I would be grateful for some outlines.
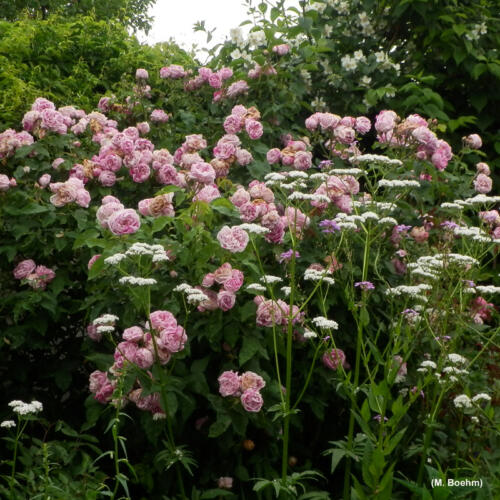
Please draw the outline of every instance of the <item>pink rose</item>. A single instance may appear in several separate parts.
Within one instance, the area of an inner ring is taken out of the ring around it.
[[[274,148],[270,150],[266,153],[266,158],[269,164],[275,164],[280,162],[281,158],[281,152],[278,148]]]
[[[260,302],[257,309],[256,318],[256,324],[259,326],[272,327],[273,325],[277,325],[281,324],[282,318],[282,313],[281,309],[277,303],[271,300],[265,300]]]
[[[144,333],[142,329],[138,326],[133,326],[128,328],[123,331],[122,338],[127,341],[136,343],[142,340],[144,336]]]
[[[377,116],[375,122],[375,128],[378,133],[386,133],[393,130],[396,124],[397,115],[394,111],[390,110],[382,110]]]
[[[106,187],[110,187],[114,185],[116,182],[116,176],[113,171],[107,170],[103,170],[100,174],[98,179],[101,184]]]
[[[242,127],[243,126],[241,117],[236,115],[229,115],[225,120],[223,126],[226,133],[231,134],[236,134],[241,131]]]
[[[129,168],[129,172],[131,176],[133,181],[137,183],[141,183],[145,182],[149,179],[151,171],[149,166],[143,163],[140,163]]]
[[[123,209],[112,213],[107,221],[108,226],[111,232],[116,235],[132,234],[138,231],[141,225],[139,216],[135,210],[131,209]]]
[[[219,390],[220,394],[224,397],[231,396],[239,396],[240,392],[240,378],[236,371],[225,371],[220,375],[218,379],[219,385]]]
[[[259,391],[254,389],[248,389],[244,391],[240,398],[243,406],[246,411],[249,412],[255,413],[260,411],[263,405],[263,399]]]
[[[197,192],[195,196],[193,197],[193,201],[201,201],[209,203],[215,199],[222,197],[216,185],[214,184],[210,184],[204,186],[201,190]]]
[[[159,346],[163,349],[167,349],[169,352],[174,353],[179,352],[184,349],[184,347],[187,341],[187,336],[184,329],[180,326],[178,326],[174,329],[170,329],[162,330],[157,341]]]
[[[230,197],[230,201],[237,207],[240,207],[245,203],[250,201],[250,194],[243,188],[241,187],[237,189],[237,191]]]
[[[488,176],[490,175],[490,170],[489,165],[483,162],[480,162],[476,164],[476,169],[478,173],[480,173],[484,174]]]
[[[342,350],[334,348],[324,353],[322,359],[324,365],[328,368],[332,370],[337,370],[341,364],[346,370],[347,366],[346,359],[344,352]]]
[[[480,173],[473,182],[474,184],[474,188],[476,192],[481,194],[485,194],[490,192],[492,188],[492,179],[486,175],[481,173]]]
[[[247,119],[245,122],[245,128],[250,138],[253,140],[259,139],[263,134],[263,128],[261,123],[255,120],[251,119]]]
[[[243,283],[244,277],[243,273],[239,270],[233,268],[230,278],[225,281],[223,285],[225,290],[235,293],[240,289]]]
[[[213,275],[214,279],[215,282],[219,284],[223,284],[230,278],[231,278],[233,270],[231,264],[226,262],[226,263],[222,264],[218,269],[214,271]]]
[[[102,254],[97,254],[93,256],[92,256],[90,260],[88,262],[88,269],[90,270],[93,265],[96,261],[101,255]]]
[[[235,304],[236,297],[234,293],[224,290],[220,290],[217,296],[217,304],[220,309],[224,311],[227,311],[233,308]]]
[[[153,328],[158,331],[175,331],[177,327],[177,322],[175,317],[171,312],[162,310],[151,312],[150,317],[150,321]]]
[[[280,56],[286,55],[290,50],[290,46],[287,44],[281,44],[273,47],[272,51]]]
[[[312,163],[312,153],[310,152],[300,151],[295,154],[293,166],[297,169],[300,170],[307,170],[311,167]]]
[[[465,144],[471,148],[474,149],[480,149],[482,146],[482,141],[481,137],[477,134],[470,134],[470,135],[463,138]]]
[[[136,71],[136,78],[139,79],[143,79],[145,80],[149,78],[148,72],[147,70],[142,68],[138,68]]]
[[[49,174],[44,174],[39,178],[38,182],[41,187],[44,188],[49,185],[49,184],[51,180],[51,175]]]
[[[371,122],[367,117],[361,116],[362,117],[357,117],[355,122],[355,126],[356,131],[363,135],[369,132],[371,128]]]
[[[241,391],[245,391],[249,389],[253,389],[259,391],[264,388],[266,384],[263,378],[257,374],[251,371],[247,371],[240,376],[240,381]]]
[[[14,270],[13,274],[16,279],[23,279],[35,271],[36,265],[34,261],[30,259],[24,260],[19,263]]]
[[[249,238],[248,234],[245,231],[238,227],[233,227],[225,226],[217,233],[217,238],[222,248],[226,249],[233,253],[239,252],[243,252],[248,244]]]
[[[108,220],[111,215],[116,212],[124,209],[123,203],[115,202],[111,202],[105,203],[103,198],[103,203],[97,211],[96,215],[97,219],[101,226],[107,228],[108,226]]]
[[[133,363],[134,363],[143,369],[147,369],[151,367],[153,363],[154,359],[152,352],[145,347],[137,349],[134,356],[132,359]]]
[[[351,144],[355,139],[355,131],[353,128],[342,125],[338,125],[334,130],[334,134],[337,140],[343,144]]]
[[[190,177],[195,180],[201,183],[207,184],[211,184],[214,182],[216,175],[215,171],[212,166],[208,163],[204,162],[198,162],[191,165],[190,173]]]

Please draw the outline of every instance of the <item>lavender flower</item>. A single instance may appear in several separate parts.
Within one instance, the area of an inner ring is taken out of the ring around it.
[[[285,261],[287,262],[291,260],[293,254],[293,250],[291,249],[287,251],[282,253],[280,256],[279,261],[281,264],[284,260]],[[299,252],[295,251],[295,258],[300,258],[300,256]]]
[[[326,220],[322,220],[319,224],[320,227],[325,228],[321,231],[324,233],[334,233],[341,230],[341,228],[337,222],[338,221],[325,219]]]
[[[376,287],[369,281],[364,281],[360,282],[356,282],[354,285],[355,287],[359,287],[360,288],[364,291],[373,289]]]

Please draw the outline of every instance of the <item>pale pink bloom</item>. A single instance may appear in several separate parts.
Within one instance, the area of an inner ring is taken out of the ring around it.
[[[477,134],[471,134],[463,138],[463,140],[467,146],[468,146],[473,149],[480,149],[482,146],[482,141],[481,137]]]
[[[309,226],[310,222],[310,218],[305,215],[300,209],[293,207],[287,207],[285,210],[285,214],[286,222],[292,231],[296,231],[301,232],[304,228]]]
[[[149,78],[149,75],[147,70],[142,68],[138,68],[136,71],[136,78],[145,80]]]
[[[492,233],[492,237],[495,239],[500,239],[500,225],[494,229]]]
[[[204,186],[201,190],[197,192],[195,196],[193,197],[193,201],[201,201],[209,203],[215,199],[220,198],[221,196],[220,192],[215,184],[210,184]]]
[[[329,351],[326,351],[323,355],[322,359],[324,366],[332,370],[337,370],[341,364],[345,369],[347,368],[346,357],[342,350],[333,348]]]
[[[287,44],[279,44],[281,45],[277,45],[272,48],[272,51],[280,56],[286,55],[290,50],[290,46]]]
[[[231,489],[233,485],[233,478],[231,477],[219,477],[217,481],[217,484],[218,488],[223,489]]]
[[[89,271],[93,265],[96,261],[101,255],[102,254],[95,254],[97,255],[93,255],[88,262],[87,266]]]
[[[213,275],[214,281],[218,284],[223,284],[230,278],[231,278],[233,270],[231,264],[226,262],[227,263],[222,264],[219,268],[214,271]]]
[[[151,112],[150,118],[152,122],[157,123],[166,123],[169,119],[169,117],[167,113],[160,109],[156,109]]]
[[[498,211],[496,210],[492,210],[488,211],[485,211],[479,212],[479,215],[480,219],[489,224],[493,224],[498,225],[500,224],[500,215]]]
[[[98,178],[99,182],[105,187],[109,187],[113,186],[116,182],[116,176],[114,172],[109,170],[105,170],[100,173],[100,174]]]
[[[369,132],[371,128],[371,122],[367,117],[361,116],[362,117],[357,117],[355,121],[355,126],[356,131],[363,135]]]
[[[270,150],[266,153],[266,158],[269,164],[275,164],[280,162],[281,156],[281,152],[278,148],[274,148]]]
[[[220,89],[222,86],[222,80],[221,76],[217,73],[212,73],[208,78],[208,82],[211,87],[216,89]]]
[[[298,151],[295,155],[294,162],[293,164],[296,169],[301,170],[307,170],[311,167],[312,163],[312,152]]]
[[[212,311],[218,309],[217,300],[217,293],[208,289],[197,286],[194,288],[203,292],[208,298],[199,304],[197,308],[198,311],[203,312],[207,310]]]
[[[142,369],[147,369],[151,367],[153,363],[154,359],[152,352],[148,349],[143,347],[138,349],[135,353],[132,361]]]
[[[305,124],[306,128],[310,131],[315,131],[318,126],[321,113],[314,113],[314,114],[310,116],[305,120]]]
[[[223,126],[226,133],[231,134],[236,134],[241,131],[241,130],[243,126],[242,119],[240,116],[232,114],[232,115],[227,116],[224,122]]]
[[[351,144],[355,139],[355,131],[352,127],[348,127],[343,125],[340,125],[334,128],[334,134],[337,140],[343,144]]]
[[[330,113],[318,113],[318,118],[319,124],[322,130],[332,129],[336,127],[339,123],[341,119],[338,115]]]
[[[235,304],[236,297],[234,293],[223,289],[221,289],[217,295],[217,304],[220,309],[224,311],[227,311],[233,308]]]
[[[238,227],[233,227],[225,226],[217,233],[217,238],[222,248],[226,249],[233,253],[240,252],[244,251],[247,245],[249,240],[249,236],[245,231]]]
[[[243,273],[239,270],[233,269],[231,273],[231,277],[226,280],[223,285],[225,290],[229,291],[234,293],[240,289],[244,281],[244,277]]]
[[[36,265],[34,261],[30,259],[26,260],[22,260],[15,268],[13,272],[14,278],[19,279],[23,279],[35,271]]]
[[[152,328],[158,331],[171,331],[175,332],[177,327],[177,322],[174,315],[170,312],[165,310],[160,310],[150,313],[150,320]]]
[[[426,231],[424,227],[413,227],[411,231],[410,232],[411,237],[418,243],[422,243],[426,241],[429,237],[429,233]]]
[[[250,182],[248,191],[252,198],[257,198],[262,199],[268,203],[274,202],[274,194],[265,184],[265,183],[255,180]]]
[[[378,133],[386,133],[392,131],[396,125],[396,121],[398,118],[397,114],[391,110],[382,110],[376,117],[375,124],[375,128]]]
[[[140,163],[129,168],[129,173],[131,176],[133,181],[137,183],[141,183],[145,182],[149,179],[151,171],[149,165],[142,163]]]
[[[132,342],[138,343],[139,341],[143,340],[144,334],[143,329],[138,326],[133,326],[128,328],[123,331],[122,338],[127,341]]]
[[[243,222],[249,223],[255,220],[259,215],[258,206],[253,203],[249,202],[245,203],[239,207],[240,217]]]
[[[445,169],[452,157],[452,152],[451,148],[449,144],[442,140],[438,140],[436,149],[433,153],[431,159],[432,163],[441,171]]]
[[[136,126],[140,134],[144,135],[150,132],[150,126],[148,122],[141,122],[136,124]]]
[[[474,188],[476,192],[481,194],[485,194],[490,192],[492,188],[492,179],[486,175],[481,173],[476,178],[473,182],[474,184]]]
[[[139,229],[141,224],[139,215],[137,213],[134,209],[123,209],[112,213],[109,217],[107,221],[108,227],[113,234],[118,235],[131,234],[137,232]]]
[[[260,411],[263,405],[263,399],[259,391],[252,389],[248,389],[244,391],[240,398],[243,406],[246,411],[249,412],[255,413]]]
[[[3,174],[0,174],[0,191],[6,191],[11,187],[10,185],[10,181],[7,175]]]
[[[173,165],[166,164],[159,167],[156,171],[156,178],[159,183],[165,185],[178,185],[178,173]]]
[[[236,371],[225,371],[220,375],[218,379],[219,385],[219,392],[223,397],[234,396],[239,396],[241,392],[240,391],[240,378]]]
[[[124,205],[117,200],[117,202],[111,201],[107,201],[105,204],[103,198],[103,203],[97,211],[96,215],[97,219],[101,226],[107,228],[108,226],[108,220],[111,215],[116,212],[124,209]]]
[[[488,176],[490,175],[490,170],[489,166],[485,163],[484,162],[480,162],[476,164],[476,169],[478,173],[484,174]]]
[[[57,169],[65,160],[62,158],[56,158],[52,163],[52,167],[55,169]]]
[[[333,200],[334,204],[343,212],[349,214],[352,212],[352,200],[351,196],[347,195],[343,195]]]
[[[183,67],[179,65],[174,64],[167,67],[164,67],[160,69],[160,78],[166,78],[177,79],[182,78],[187,75],[187,74]]]
[[[229,86],[226,92],[226,95],[230,98],[232,98],[242,94],[248,92],[249,88],[247,82],[243,80],[240,80],[235,82]]]
[[[204,162],[198,162],[191,165],[190,174],[189,174],[191,178],[201,183],[208,184],[212,184],[214,181],[216,176],[215,171],[212,166],[208,163]]]
[[[97,332],[97,325],[89,324],[86,329],[87,334],[90,339],[95,342],[99,342],[102,338],[102,333]]]
[[[263,128],[261,123],[256,120],[251,119],[247,119],[245,122],[245,128],[250,138],[253,140],[259,139],[263,134]]]
[[[235,154],[237,163],[241,166],[246,166],[250,164],[253,160],[253,157],[251,153],[247,150],[246,149],[238,148]]]
[[[185,345],[187,341],[187,336],[184,329],[180,326],[178,326],[174,329],[171,328],[160,331],[159,337],[157,341],[159,346],[163,349],[167,349],[170,353],[175,353],[179,352],[184,349]]]
[[[249,389],[253,389],[258,391],[265,387],[266,384],[263,378],[257,374],[251,371],[247,371],[240,376],[240,381],[241,391],[245,391]]]
[[[282,313],[281,309],[277,303],[271,300],[263,300],[258,306],[256,316],[256,324],[259,326],[272,327],[273,325],[277,325],[281,324],[282,318]]]

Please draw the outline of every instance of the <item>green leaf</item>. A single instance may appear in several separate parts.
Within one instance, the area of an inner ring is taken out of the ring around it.
[[[237,217],[239,213],[231,202],[227,199],[222,197],[214,200],[210,203],[211,208],[215,211],[223,214],[224,215]]]
[[[227,430],[231,424],[231,420],[230,416],[226,413],[218,413],[216,422],[213,423],[210,427],[208,437],[214,438],[219,436]]]
[[[261,349],[261,341],[257,337],[253,336],[244,336],[242,347],[239,354],[239,364],[244,365],[248,361],[254,357]]]

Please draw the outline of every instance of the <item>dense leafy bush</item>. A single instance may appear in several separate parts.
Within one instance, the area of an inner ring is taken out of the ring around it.
[[[100,95],[116,89],[124,78],[129,87],[133,81],[135,68],[146,66],[157,70],[171,59],[184,64],[191,62],[190,57],[173,44],[159,44],[153,48],[140,43],[128,34],[126,28],[114,20],[100,21],[91,17],[65,18],[54,16],[45,21],[26,19],[15,22],[0,22],[0,125],[4,128],[16,125],[32,102],[41,95],[47,96],[59,105],[70,103],[88,111],[95,107]]]

